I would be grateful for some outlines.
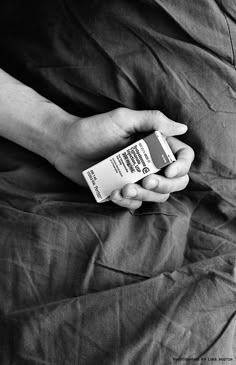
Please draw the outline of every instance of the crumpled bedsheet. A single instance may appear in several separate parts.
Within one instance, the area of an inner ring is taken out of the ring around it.
[[[0,4],[0,67],[72,113],[82,116],[86,116],[123,106],[135,109],[159,109],[175,120],[186,123],[189,129],[183,140],[193,146],[196,156],[190,174],[191,182],[185,191],[172,194],[167,202],[160,204],[146,203],[134,213],[109,203],[96,204],[88,190],[80,188],[61,175],[43,159],[7,140],[0,139],[0,363],[4,365],[49,365],[96,364],[106,365],[236,364],[236,104],[235,100],[236,90],[235,52],[236,48],[236,6],[234,0],[220,1],[159,0],[111,1],[42,0],[37,6],[34,2],[10,0],[7,4]]]

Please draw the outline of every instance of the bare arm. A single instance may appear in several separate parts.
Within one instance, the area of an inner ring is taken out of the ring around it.
[[[169,142],[178,160],[165,169],[165,176],[152,174],[144,178],[141,184],[128,184],[122,189],[113,191],[111,198],[114,203],[129,209],[137,209],[145,201],[163,202],[168,199],[170,193],[184,189],[188,183],[188,173],[194,157],[193,149],[174,137],[186,133],[187,127],[183,124],[174,122],[158,111],[136,111],[125,108],[116,109],[110,112],[85,118],[80,118],[66,112],[58,106],[49,101],[30,88],[24,85],[0,69],[0,135],[24,147],[48,160],[60,172],[79,185],[87,186],[81,172],[91,166],[108,155],[128,145],[131,141],[133,135],[139,132],[151,132],[158,129],[169,138]]]
[[[67,125],[72,122],[76,118],[40,95],[31,88],[23,84],[0,69],[0,135],[36,153],[49,160],[53,161],[53,156],[57,153],[63,132]]]

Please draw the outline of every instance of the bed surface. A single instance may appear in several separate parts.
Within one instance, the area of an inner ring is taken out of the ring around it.
[[[48,2],[44,0],[38,9],[26,0],[26,11],[21,11],[20,1],[9,1],[7,5],[0,5],[0,25],[1,67],[68,111],[83,117],[123,106],[135,109],[160,109],[172,119],[188,124],[189,130],[183,140],[194,148],[196,155],[190,174],[191,182],[185,191],[172,194],[169,200],[162,204],[147,203],[134,213],[108,203],[97,205],[88,190],[80,188],[61,175],[43,159],[4,139],[0,140],[0,362],[4,365],[13,364],[87,364],[147,365],[192,364],[236,364],[236,122],[236,81],[235,60],[236,6],[233,1],[224,2],[200,0],[195,3],[186,0],[126,1],[56,1]]]

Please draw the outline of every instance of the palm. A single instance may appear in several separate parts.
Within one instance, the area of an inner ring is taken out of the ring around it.
[[[63,174],[75,182],[81,185],[86,185],[82,175],[82,171],[115,152],[130,144],[136,133],[145,132],[150,132],[157,129],[170,136],[184,133],[186,130],[184,125],[171,121],[162,114],[154,112],[141,111],[137,111],[121,108],[114,111],[82,119],[77,119],[69,126],[64,138],[62,146],[62,150],[54,164],[57,169]]]
[[[106,113],[89,118],[79,119],[72,124],[69,129],[64,142],[66,150],[66,153],[62,154],[56,161],[55,166],[60,172],[72,180],[81,185],[85,185],[84,179],[81,173],[85,169],[91,166],[111,154],[129,144],[131,136],[129,136],[127,131],[119,126],[121,124],[125,126],[125,122],[120,120],[122,119],[114,114],[114,118],[111,113]]]

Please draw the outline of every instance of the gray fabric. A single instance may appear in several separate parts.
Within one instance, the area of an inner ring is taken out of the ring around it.
[[[236,355],[235,323],[236,319],[236,226],[235,95],[236,87],[235,56],[236,6],[234,1],[181,0],[131,1],[41,1],[37,5],[33,2],[12,0],[0,5],[0,25],[1,67],[70,112],[82,116],[106,111],[122,105],[136,109],[159,109],[175,120],[188,124],[190,130],[182,139],[194,147],[196,158],[190,173],[191,183],[185,191],[176,193],[164,204],[146,204],[133,214],[109,203],[97,205],[88,191],[75,185],[59,174],[43,159],[6,140],[0,139],[0,338],[1,364],[118,364],[203,364],[215,358],[214,364],[234,364]]]

